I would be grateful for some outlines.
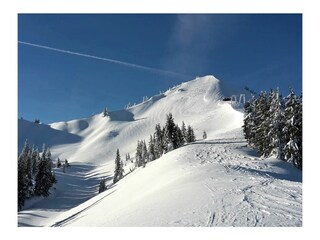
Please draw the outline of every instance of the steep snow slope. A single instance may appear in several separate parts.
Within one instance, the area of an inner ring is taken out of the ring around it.
[[[109,113],[109,117],[103,118],[101,114],[82,119],[51,124],[51,129],[61,133],[71,134],[82,139],[71,143],[57,142],[51,145],[53,158],[68,159],[74,167],[65,173],[57,172],[58,184],[50,197],[35,203],[29,208],[19,213],[18,220],[20,226],[63,226],[67,225],[90,226],[245,226],[281,226],[301,226],[301,174],[289,165],[274,159],[263,160],[254,156],[245,146],[240,127],[243,122],[243,114],[235,109],[228,103],[220,101],[222,95],[230,96],[234,91],[212,76],[207,76],[184,83],[131,108]],[[205,143],[201,141],[166,154],[160,159],[148,164],[146,168],[136,170],[107,191],[89,200],[88,199],[96,194],[98,181],[103,176],[107,176],[110,185],[114,169],[115,152],[118,147],[123,157],[127,153],[134,157],[137,140],[144,139],[148,141],[150,134],[154,132],[154,126],[158,123],[164,124],[166,116],[171,111],[177,124],[181,125],[182,121],[193,126],[198,139],[202,139],[202,133],[205,129],[209,138]],[[50,138],[42,138],[43,142],[50,141]],[[277,204],[284,201],[284,205]]]
[[[123,179],[110,189],[73,209],[58,216],[51,226],[302,226],[302,211],[301,172],[289,164],[275,159],[261,159],[256,156],[245,147],[246,143],[239,132],[233,131],[229,137],[191,144],[166,154],[161,158],[133,172]]]

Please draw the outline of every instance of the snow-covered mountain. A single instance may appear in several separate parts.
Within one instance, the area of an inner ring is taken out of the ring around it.
[[[228,102],[221,101],[222,97],[241,93],[241,91],[233,89],[212,76],[205,76],[182,84],[139,104],[124,110],[109,112],[109,117],[104,117],[100,114],[86,118],[65,122],[60,122],[47,125],[30,123],[19,119],[19,147],[25,138],[37,145],[44,143],[50,146],[53,158],[68,159],[72,166],[65,174],[56,168],[57,183],[56,188],[47,199],[35,199],[27,204],[26,208],[18,214],[19,226],[176,226],[302,226],[302,187],[301,172],[289,164],[276,159],[261,159],[247,147],[242,135],[243,113],[235,108]],[[174,121],[181,126],[181,121],[193,126],[198,141],[175,150],[150,163],[144,168],[140,168],[130,173],[130,162],[126,163],[127,176],[116,184],[111,186],[116,149],[119,148],[123,160],[126,153],[134,156],[138,139],[148,140],[157,123],[164,125],[166,116],[170,111],[173,115]],[[98,180],[106,176],[111,187],[97,196]],[[207,133],[208,139],[203,140],[202,136],[204,129]]]

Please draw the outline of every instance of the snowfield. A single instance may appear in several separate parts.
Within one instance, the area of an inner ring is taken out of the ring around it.
[[[61,169],[55,169],[58,182],[47,199],[35,199],[28,201],[23,211],[18,212],[18,226],[25,226],[185,226],[205,227],[216,226],[302,226],[302,172],[290,164],[273,158],[262,159],[247,146],[242,134],[243,114],[229,103],[221,101],[222,96],[228,96],[235,91],[212,76],[206,76],[182,84],[171,89],[164,93],[154,96],[147,101],[127,109],[109,113],[109,117],[103,118],[101,114],[82,119],[42,126],[19,120],[19,139],[28,138],[30,144],[49,143],[53,158],[68,159],[71,165],[64,174]],[[126,176],[113,186],[112,181],[116,149],[119,148],[123,161],[127,152],[134,158],[137,141],[143,139],[148,141],[157,123],[164,125],[166,113],[173,113],[174,121],[181,126],[181,121],[193,126],[198,141],[165,154],[161,158],[147,164],[145,168],[139,168],[130,173],[133,164],[129,161],[125,163]],[[109,189],[98,195],[98,185],[103,176],[107,178]],[[201,133],[205,130],[209,138],[203,140]],[[36,130],[27,132],[25,125]],[[28,132],[39,132],[39,134],[28,134]],[[40,132],[44,132],[40,141]],[[52,140],[53,135],[58,137]]]

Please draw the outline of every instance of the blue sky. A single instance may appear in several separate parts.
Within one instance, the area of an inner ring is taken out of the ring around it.
[[[107,14],[103,15],[71,14],[67,15],[55,14],[18,14],[18,40],[68,51],[106,58],[181,74],[180,75],[144,69],[50,50],[18,43],[18,116],[30,120],[38,118],[45,123],[75,119],[101,112],[105,106],[112,110],[122,109],[128,102],[141,102],[143,95],[151,96],[176,84],[201,76],[211,74],[220,79],[241,87],[247,86],[256,91],[279,87],[284,96],[291,85],[298,94],[302,91],[302,14],[280,14],[276,15],[256,14],[211,14],[207,15],[197,14],[186,15],[162,14]]]

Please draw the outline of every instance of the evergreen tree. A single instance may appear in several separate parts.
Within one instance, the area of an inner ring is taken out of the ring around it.
[[[50,194],[49,190],[53,185],[56,181],[55,177],[52,171],[52,166],[50,149],[49,151],[46,148],[44,144],[43,149],[43,150],[40,161],[38,165],[38,172],[36,178],[34,193],[39,196],[43,196],[46,197]]]
[[[155,142],[153,137],[152,136],[151,134],[150,137],[148,144],[148,151],[149,161],[152,161],[156,159],[155,146]]]
[[[62,165],[60,158],[58,156],[57,163],[57,168],[60,168]]]
[[[206,131],[203,131],[203,139],[207,139],[207,135]]]
[[[196,138],[195,137],[193,128],[189,125],[188,124],[187,131],[187,143],[194,142],[195,142]]]
[[[66,167],[70,167],[70,165],[67,159],[65,159],[64,164]]]
[[[285,105],[284,103],[278,88],[276,92],[271,90],[267,99],[265,91],[261,93],[258,99],[254,99],[249,103],[245,103],[245,114],[243,130],[244,131],[244,135],[250,145],[257,149],[260,155],[267,157],[273,155],[280,159],[289,161],[302,170],[302,97],[298,98],[295,95],[292,89],[290,89],[290,93],[286,100]]]
[[[175,125],[177,137],[177,147],[179,147],[183,145],[184,145],[185,141],[184,137],[180,128],[177,124]]]
[[[106,181],[106,179],[102,179],[99,184],[99,193],[103,192],[103,191],[107,190]]]
[[[33,146],[32,148],[31,155],[31,160],[32,168],[31,166],[32,172],[32,176],[35,177],[37,173],[37,166],[40,158],[39,155],[38,149]]]
[[[125,156],[126,160],[125,159],[126,162],[130,160],[130,156],[128,152]]]
[[[136,154],[136,167],[138,167],[142,166],[142,145],[140,141],[138,139],[137,143]]]
[[[143,140],[142,142],[141,140],[142,150],[142,165],[144,168],[148,160],[148,152],[145,140]]]
[[[285,120],[285,126],[283,130],[284,134],[284,137],[286,144],[284,147],[284,158],[288,161],[293,162],[294,165],[301,169],[302,169],[302,97],[297,98],[292,89],[290,89],[290,94],[286,99],[284,116]]]
[[[27,188],[28,188],[26,172],[26,165],[22,158],[19,158],[18,161],[18,200],[18,210],[21,210],[24,205],[25,201],[27,197]]]
[[[103,110],[103,114],[102,112],[103,117],[105,117],[109,115],[108,112],[107,108],[106,106]]]
[[[177,131],[172,114],[170,112],[167,116],[165,127],[165,143],[167,152],[169,149],[167,148],[171,148],[176,149],[178,146],[178,138]]]
[[[164,147],[163,134],[160,124],[156,124],[155,128],[154,139],[154,143],[155,153],[156,159],[161,157],[164,151]]]
[[[184,139],[184,143],[187,142],[187,131],[184,121],[182,121],[182,125],[181,129],[182,135]]]
[[[244,106],[244,125],[242,126],[243,128],[244,136],[247,141],[249,145],[253,145],[254,141],[254,134],[252,130],[254,125],[254,114],[253,105],[255,100],[253,99],[252,98],[252,102],[246,102]]]
[[[25,201],[28,197],[28,192],[29,184],[27,166],[27,159],[29,158],[29,154],[30,150],[29,148],[28,141],[26,140],[22,151],[18,158],[18,210],[21,210],[25,202]]]
[[[117,149],[115,161],[115,168],[113,182],[114,183],[118,182],[119,180],[123,178],[124,170],[123,171],[123,166],[120,155],[119,149]]]
[[[279,89],[275,92],[270,92],[270,109],[266,120],[267,126],[267,132],[266,136],[267,136],[265,145],[264,156],[274,155],[280,159],[284,159],[283,153],[284,143],[284,138],[282,132],[284,127],[284,123],[283,121],[284,117],[284,113],[282,99]]]
[[[266,91],[262,92],[257,100],[254,105],[255,114],[254,121],[253,129],[252,130],[254,134],[254,145],[255,147],[258,151],[260,155],[264,155],[264,151],[266,146],[268,142],[267,135],[268,129],[268,125],[266,120],[268,116],[267,115],[266,113],[269,113],[269,109],[270,107],[267,96],[267,95]]]

